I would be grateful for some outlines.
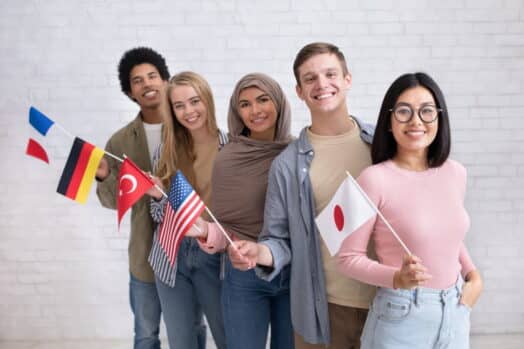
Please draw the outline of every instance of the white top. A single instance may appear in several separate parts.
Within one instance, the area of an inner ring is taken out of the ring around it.
[[[143,122],[143,124],[146,136],[151,164],[153,164],[153,156],[155,151],[159,145],[161,141],[161,137],[162,125],[161,123],[151,124]]]

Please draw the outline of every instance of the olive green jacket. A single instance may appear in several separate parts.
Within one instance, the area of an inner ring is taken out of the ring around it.
[[[154,273],[148,261],[148,257],[151,249],[154,229],[155,225],[150,214],[150,201],[149,196],[145,195],[132,207],[131,216],[131,231],[128,249],[129,265],[131,274],[138,279],[145,282],[154,282]],[[123,158],[124,154],[135,163],[144,171],[151,171],[151,164],[145,131],[142,122],[140,112],[137,117],[127,125],[112,135],[105,148],[109,152],[119,157]],[[120,167],[120,163],[116,160],[106,155],[106,158],[109,164],[110,173],[106,179],[97,183],[97,195],[102,205],[107,208],[116,209],[117,185],[118,174]]]

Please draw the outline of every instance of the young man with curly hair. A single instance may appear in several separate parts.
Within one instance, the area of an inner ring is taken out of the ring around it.
[[[140,110],[136,118],[111,136],[106,146],[107,151],[120,157],[125,154],[144,171],[152,171],[152,155],[161,141],[162,120],[169,112],[166,96],[166,90],[169,73],[165,60],[162,56],[150,48],[138,47],[125,52],[120,61],[118,68],[118,73],[122,92],[139,105]],[[131,232],[128,250],[129,256],[130,281],[129,286],[130,303],[134,316],[134,349],[160,349],[159,330],[161,314],[161,307],[155,284],[154,273],[148,262],[148,258],[152,244],[154,224],[150,215],[150,199],[146,195],[132,207],[131,220]],[[118,175],[120,163],[112,158],[106,156],[102,160],[97,172],[97,194],[102,205],[115,210],[118,186]]]

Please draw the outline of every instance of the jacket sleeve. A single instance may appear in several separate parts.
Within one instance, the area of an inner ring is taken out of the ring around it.
[[[164,216],[164,212],[165,206],[167,202],[167,197],[162,196],[161,200],[156,200],[152,198],[150,200],[150,213],[152,218],[154,222],[158,224],[162,223]]]
[[[288,213],[286,201],[286,183],[281,171],[279,170],[278,161],[274,161],[271,167],[268,180],[268,185],[266,197],[263,228],[259,238],[259,242],[267,246],[271,251],[273,258],[273,267],[258,266],[255,271],[259,277],[265,280],[270,281],[279,274],[282,269],[291,262],[291,252]]]
[[[118,161],[109,156],[105,155],[105,159],[107,160],[109,167],[110,172],[108,176],[102,181],[97,181],[97,187],[96,192],[100,202],[104,207],[111,209],[116,209],[117,180],[120,165]],[[105,149],[106,151],[114,154],[115,151],[112,138],[110,139],[106,145]]]

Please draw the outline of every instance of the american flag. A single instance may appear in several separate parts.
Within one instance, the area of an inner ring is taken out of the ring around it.
[[[159,241],[170,261],[172,266],[176,260],[176,256],[180,243],[185,235],[203,211],[205,206],[198,194],[194,190],[179,170],[171,180],[171,185],[163,221],[159,229]]]

